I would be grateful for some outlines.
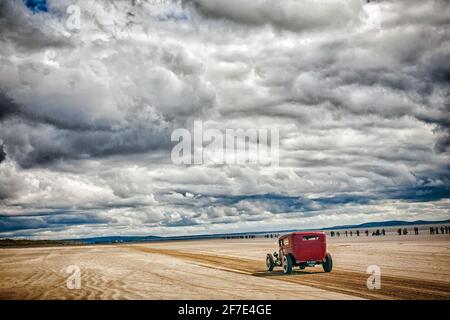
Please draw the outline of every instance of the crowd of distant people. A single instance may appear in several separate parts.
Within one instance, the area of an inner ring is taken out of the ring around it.
[[[229,236],[224,236],[223,239],[252,239],[256,237],[255,235],[227,235]]]
[[[430,235],[439,234],[439,229],[441,234],[449,234],[450,232],[450,227],[446,226],[441,226],[440,228],[438,227],[430,227]]]
[[[354,234],[358,237],[359,237],[361,233],[360,230],[356,230],[356,231],[351,230],[349,231],[343,231],[342,233],[343,237],[345,235],[346,237],[350,236],[351,238]],[[371,235],[374,236],[385,236],[386,234],[386,230],[384,229],[379,229],[372,231]],[[331,231],[330,234],[331,237],[339,237],[341,236],[341,232],[339,231]],[[366,230],[362,232],[367,236],[369,236],[370,233],[369,230]]]
[[[383,228],[384,229],[377,229],[370,232],[367,230],[363,231],[357,230],[349,230],[342,231],[331,231],[330,234],[331,237],[340,237],[341,235],[346,237],[351,236],[349,237],[355,236],[359,237],[362,233],[366,236],[372,235],[373,236],[385,236],[387,231]],[[445,234],[450,234],[450,226],[442,226],[440,227],[429,227],[430,235]],[[406,235],[410,234],[419,235],[419,228],[414,226],[413,230],[409,230],[406,228],[397,228],[397,235]],[[251,235],[234,235],[224,236],[223,239],[253,239],[257,237],[253,234]],[[272,233],[268,234],[264,234],[264,238],[278,238],[281,234],[275,234]]]
[[[256,238],[256,235],[252,234],[250,235],[228,235],[223,237],[223,239],[252,239]],[[266,234],[265,233],[264,238],[277,238],[281,235],[279,234]]]
[[[441,234],[450,234],[450,226],[442,226],[440,227],[429,227],[430,235]],[[397,234],[401,236],[402,235],[407,235],[414,232],[414,235],[419,235],[419,227],[414,227],[412,232],[406,228],[401,228],[397,229]],[[371,236],[386,236],[386,229],[378,229],[371,232]],[[360,230],[352,231],[342,231],[343,236],[345,235],[346,237],[355,235],[360,236]],[[331,237],[341,237],[341,231],[331,231],[330,234]],[[364,233],[367,237],[370,234],[369,230],[365,230]]]

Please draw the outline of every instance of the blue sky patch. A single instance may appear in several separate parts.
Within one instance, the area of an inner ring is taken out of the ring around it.
[[[46,12],[48,11],[47,2],[46,0],[25,0],[25,3],[28,8],[34,13],[41,12]]]

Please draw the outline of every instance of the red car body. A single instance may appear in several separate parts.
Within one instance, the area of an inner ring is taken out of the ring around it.
[[[279,238],[280,252],[280,256],[291,255],[295,264],[313,263],[313,262],[317,264],[322,263],[326,255],[326,234],[323,232],[296,232],[284,235]]]
[[[331,254],[327,252],[326,235],[324,232],[294,232],[281,236],[279,239],[279,253],[275,252],[272,254],[268,253],[266,257],[266,266],[268,271],[272,271],[276,267],[282,267],[285,274],[290,274],[295,266],[299,267],[301,271],[307,267],[313,267],[321,264],[325,272],[331,272],[333,265]]]

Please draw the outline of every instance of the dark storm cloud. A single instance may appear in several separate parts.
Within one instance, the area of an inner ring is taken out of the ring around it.
[[[353,204],[368,204],[377,200],[384,200],[388,199],[395,200],[404,200],[413,202],[420,201],[435,201],[450,198],[450,186],[420,186],[412,188],[402,188],[388,189],[378,194],[369,195],[341,194],[336,196],[326,197],[318,197],[309,199],[296,196],[297,197],[277,194],[268,194],[252,195],[230,196],[225,195],[216,197],[213,203],[234,207],[241,202],[246,201],[246,202],[258,204],[261,208],[265,207],[270,209],[273,214],[282,213],[317,211],[326,208],[332,208],[338,205]]]
[[[440,137],[438,139],[435,145],[435,150],[440,153],[449,152],[450,150],[450,130],[448,129],[447,128],[447,132]]]
[[[152,150],[165,149],[170,146],[170,137],[163,131],[148,129],[139,129],[131,127],[113,131],[109,130],[78,130],[58,129],[45,122],[38,122],[24,118],[16,118],[4,123],[4,128],[0,130],[4,143],[9,146],[9,153],[22,167],[29,167],[42,165],[58,159],[80,159],[102,157],[118,154],[126,154],[130,155]]]
[[[35,229],[60,228],[65,226],[76,225],[105,224],[114,222],[113,219],[102,217],[87,213],[78,213],[74,214],[68,214],[48,215],[21,217],[2,217],[0,221],[0,232],[7,232],[25,230]]]
[[[417,117],[422,121],[432,124],[436,126],[436,130],[439,134],[436,142],[434,148],[435,151],[439,153],[445,153],[449,151],[450,145],[450,104],[447,104],[443,109],[439,115],[435,116],[427,114],[422,114]],[[450,99],[450,93],[446,96]]]
[[[4,120],[3,119],[17,114],[20,113],[20,109],[18,105],[17,105],[9,98],[4,94],[0,92],[0,121]]]
[[[422,201],[424,202],[433,201],[450,198],[450,186],[448,185],[446,186],[439,186],[435,187],[431,186],[422,186],[414,188],[401,189],[391,190],[387,190],[383,192],[385,198],[390,199],[400,199],[410,201]]]
[[[0,145],[0,163],[3,162],[6,158],[6,153],[4,149],[4,146],[2,145]],[[0,198],[1,200],[1,196],[0,194]]]
[[[296,197],[277,194],[263,194],[259,195],[254,195],[228,196],[224,195],[221,197],[216,196],[218,203],[226,205],[234,206],[240,202],[247,201],[251,203],[258,203],[267,205],[273,213],[282,213],[296,211],[308,211],[313,210],[314,199],[307,199],[300,197]]]
[[[358,24],[360,18],[361,2],[358,0],[353,0],[344,2],[338,1],[305,1],[301,2],[291,1],[262,1],[258,0],[246,2],[231,0],[227,1],[213,0],[186,0],[185,3],[194,7],[199,12],[207,18],[218,19],[224,19],[238,23],[251,26],[263,26],[267,24],[274,26],[276,28],[300,32],[305,31],[329,29],[344,27],[350,24]],[[335,11],[339,11],[340,15],[335,15]]]
[[[2,218],[0,221],[0,232],[7,232],[23,230],[30,229],[36,229],[45,228],[49,226],[46,222],[41,219],[31,218],[21,219],[23,218],[13,218],[10,217],[6,218]]]
[[[87,156],[100,157],[117,154],[133,154],[156,149],[167,148],[171,145],[169,132],[167,128],[148,125],[142,121],[130,119],[128,125],[121,128],[114,128],[113,125],[90,123],[77,123],[70,117],[54,119],[51,115],[33,113],[32,109],[20,106],[4,94],[0,94],[0,121],[3,121],[3,126],[0,130],[2,140],[4,144],[9,146],[9,152],[22,166],[27,167],[44,164],[56,159],[64,158],[69,159],[79,159]]]
[[[199,225],[199,223],[194,219],[190,217],[184,216],[179,220],[171,221],[172,220],[163,221],[162,220],[161,225],[169,227],[182,227]]]

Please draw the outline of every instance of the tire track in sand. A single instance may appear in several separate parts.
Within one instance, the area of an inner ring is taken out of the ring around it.
[[[249,259],[199,253],[194,253],[168,249],[159,249],[142,246],[136,246],[123,246],[129,249],[136,250],[143,252],[157,254],[162,254],[191,261],[208,267],[260,277],[267,277],[271,279],[301,284],[315,288],[336,292],[368,299],[450,299],[450,283],[430,280],[425,280],[382,274],[381,279],[381,289],[377,290],[368,290],[366,284],[367,279],[369,275],[361,272],[344,270],[336,268],[330,273],[325,273],[317,270],[307,271],[296,271],[289,275],[285,275],[281,272],[265,272],[265,261],[258,261]]]

